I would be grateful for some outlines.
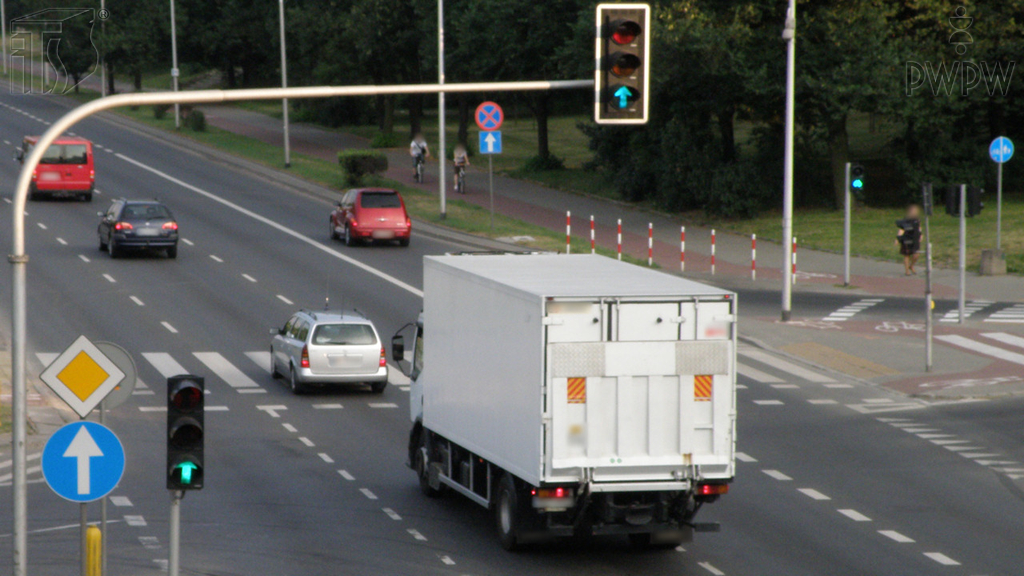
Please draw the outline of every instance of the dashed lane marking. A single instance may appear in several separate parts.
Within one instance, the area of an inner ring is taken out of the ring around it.
[[[766,406],[783,405],[784,403],[779,400],[753,400],[753,403],[762,406]]]
[[[147,526],[147,523],[142,515],[125,515],[124,520],[128,526]]]
[[[63,238],[59,237],[57,237],[56,240],[59,244],[67,246],[66,245],[68,244]]]
[[[142,300],[137,297],[133,295],[129,297],[136,305],[140,306],[144,306],[144,304]]]
[[[793,479],[785,474],[777,470],[771,469],[762,470],[762,472],[770,477],[780,481],[790,481]]]
[[[116,283],[116,280],[109,274],[104,274],[102,275],[108,282],[112,283]]]
[[[38,224],[37,222],[37,226],[42,229],[46,231],[47,227],[44,223],[39,222]]]
[[[446,565],[456,565],[455,561],[450,558],[450,557],[446,555],[442,555],[441,557],[440,555],[440,560]]]
[[[424,536],[417,530],[413,528],[409,528],[411,529],[407,529],[407,532],[414,537],[417,541],[427,541],[427,538]]]
[[[947,566],[957,566],[961,563],[939,552],[927,552],[923,555],[940,564]]]
[[[280,294],[279,294],[275,296],[284,303],[290,306],[295,304],[295,303],[286,297]]]
[[[129,507],[133,506],[133,505],[129,498],[125,496],[110,496],[109,500],[112,505],[119,507]]]
[[[401,521],[402,517],[390,508],[382,508],[383,512],[393,520],[397,521]]]
[[[343,477],[345,480],[350,481],[354,481],[355,479],[350,473],[343,469],[339,470],[338,471],[339,475]]]
[[[212,254],[208,256],[216,262],[221,263],[222,263],[225,261],[219,257],[215,255]]]
[[[161,324],[163,326],[170,332],[173,334],[178,333],[178,330],[168,322],[166,321],[162,321]]]
[[[831,399],[808,399],[808,403],[815,405],[832,405],[839,403],[835,400]]]
[[[816,490],[809,488],[802,488],[797,490],[810,498],[814,500],[823,501],[830,500],[831,498]]]
[[[961,440],[931,440],[931,442],[937,445],[943,446],[947,445],[966,444],[972,442],[969,440]]]
[[[319,453],[318,455],[324,462],[329,463],[334,463],[334,461],[332,457],[325,453]]]
[[[898,543],[914,543],[914,540],[894,530],[879,530],[878,533],[884,536],[893,540]]]
[[[143,547],[147,549],[157,549],[161,548],[158,538],[153,536],[140,536],[139,540]]]
[[[714,576],[725,576],[725,573],[720,570],[708,562],[701,562],[697,564]]]
[[[799,389],[801,386],[794,384],[773,384],[770,388],[777,389]]]
[[[398,408],[398,405],[393,403],[368,403],[368,407],[378,409],[383,409]]]
[[[287,410],[287,406],[281,405],[258,405],[255,409],[265,412],[273,418],[280,418],[280,414],[277,412]]]
[[[360,492],[367,498],[371,500],[377,500],[378,498],[372,491],[367,488],[360,488]]]
[[[853,509],[839,509],[838,512],[849,518],[854,521],[859,522],[869,522],[872,520],[870,518]]]
[[[332,409],[341,409],[343,408],[342,404],[338,403],[330,403],[326,404],[314,404],[311,406],[315,409],[329,410]]]
[[[242,277],[249,281],[256,284],[257,280],[256,279],[248,274],[247,274],[242,273]]]
[[[299,437],[299,441],[301,442],[308,447],[314,447],[315,445],[311,440],[306,437]]]
[[[282,427],[286,429],[288,432],[295,433],[297,432],[297,428],[291,424],[289,423],[282,423]]]
[[[90,261],[90,259],[84,255],[79,254],[78,257],[84,262],[89,263]]]
[[[194,245],[193,241],[190,240],[186,238],[181,238],[181,241],[187,245],[192,246]]]
[[[750,463],[757,462],[757,459],[743,452],[735,452],[735,458],[741,462]]]
[[[823,384],[824,388],[835,389],[846,389],[853,388],[852,384]]]

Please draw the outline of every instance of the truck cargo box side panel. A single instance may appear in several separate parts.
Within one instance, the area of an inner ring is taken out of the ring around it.
[[[424,426],[534,485],[540,482],[543,397],[543,346],[542,302],[540,298],[445,264],[443,258],[425,258],[424,289],[428,296],[424,303],[424,369],[420,378],[428,392],[424,395],[423,418]]]

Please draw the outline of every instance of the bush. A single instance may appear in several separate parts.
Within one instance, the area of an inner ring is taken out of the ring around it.
[[[167,115],[170,105],[154,105],[152,109],[153,109],[153,114],[155,119],[160,120],[164,119]]]
[[[192,110],[186,118],[186,123],[188,127],[194,131],[201,132],[206,130],[206,123],[205,116],[201,110]]]
[[[393,148],[398,147],[400,143],[399,137],[395,132],[389,133],[379,132],[373,136],[370,143],[370,147],[375,149],[384,148]]]
[[[522,167],[523,172],[535,172],[564,169],[564,161],[553,154],[549,154],[547,158],[536,156],[530,158],[525,161]]]
[[[375,175],[385,172],[389,166],[386,155],[381,152],[362,150],[338,151],[338,159],[344,171],[347,184],[353,186],[358,186],[366,175]]]

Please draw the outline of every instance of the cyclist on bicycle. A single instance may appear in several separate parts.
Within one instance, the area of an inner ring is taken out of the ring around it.
[[[428,145],[422,133],[416,133],[410,145],[410,155],[413,159],[414,177],[418,176],[416,169],[420,164],[424,163],[426,157],[430,157]]]
[[[454,186],[456,191],[459,191],[459,178],[460,172],[470,165],[468,154],[468,152],[462,144],[459,144],[455,147],[453,156],[454,172]],[[465,194],[465,189],[461,191]]]

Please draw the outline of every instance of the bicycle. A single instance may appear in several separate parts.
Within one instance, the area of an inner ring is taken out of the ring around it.
[[[423,176],[424,154],[417,154],[414,161],[415,169],[414,180],[418,183],[423,183]]]
[[[466,194],[465,181],[465,166],[457,166],[456,187],[456,192],[460,194]]]

